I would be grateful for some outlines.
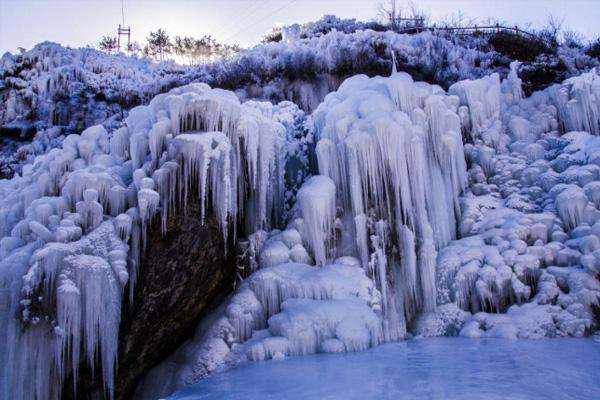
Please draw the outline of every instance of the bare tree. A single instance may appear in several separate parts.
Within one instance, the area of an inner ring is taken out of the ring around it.
[[[414,20],[413,25],[416,27],[424,27],[428,25],[430,18],[430,14],[424,10],[418,7],[413,1],[409,1],[408,7],[410,14]]]
[[[573,48],[584,48],[584,39],[583,35],[576,31],[569,29],[563,30],[562,35],[562,44],[568,47]]]
[[[457,10],[456,13],[448,16],[444,19],[440,21],[440,26],[455,27],[463,27],[472,26],[477,24],[477,19],[469,17],[461,10]]]
[[[423,28],[430,16],[425,11],[417,7],[412,1],[408,1],[404,7],[401,6],[397,0],[383,0],[378,5],[378,15],[382,22],[382,23],[387,25],[393,30],[397,31],[406,28]]]
[[[397,0],[382,0],[378,5],[378,14],[382,20],[383,23],[389,25],[393,30],[397,30],[398,26],[399,10]]]
[[[129,43],[128,48],[129,49],[127,49],[130,55],[137,57],[143,55],[143,50],[140,44],[136,41]]]
[[[554,47],[558,46],[559,41],[559,37],[562,30],[562,26],[564,22],[564,18],[560,19],[552,15],[549,15],[547,21],[546,26],[539,31],[538,35],[547,42],[550,46]]]

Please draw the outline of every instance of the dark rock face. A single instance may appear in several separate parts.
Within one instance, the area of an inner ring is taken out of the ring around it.
[[[212,308],[220,303],[231,290],[234,277],[234,252],[231,248],[226,250],[221,233],[216,222],[209,220],[203,227],[200,223],[198,203],[188,205],[187,212],[170,219],[167,234],[163,237],[158,226],[154,229],[141,264],[140,275],[132,308],[127,311],[120,329],[119,363],[116,384],[116,399],[131,399],[140,376],[173,352],[193,334],[197,321]]]
[[[159,222],[155,223],[149,234],[147,248],[143,256],[133,304],[129,305],[128,294],[124,296],[122,321],[119,333],[119,352],[118,367],[115,379],[115,400],[131,399],[140,378],[150,369],[171,354],[187,339],[193,335],[197,321],[221,302],[231,292],[235,274],[235,255],[231,245],[226,251],[221,233],[216,222],[209,219],[204,225],[200,224],[199,204],[189,202],[186,213],[180,212],[169,220],[167,233],[163,238]],[[84,370],[78,384],[77,399],[103,398],[100,379],[92,377]],[[66,382],[63,398],[73,396],[71,383]]]

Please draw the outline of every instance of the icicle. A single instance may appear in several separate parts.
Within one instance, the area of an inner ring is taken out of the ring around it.
[[[141,132],[130,135],[130,156],[133,163],[133,168],[140,168],[143,164],[148,153],[149,145],[148,137],[147,133]]]
[[[114,132],[111,138],[110,143],[110,154],[117,159],[125,161],[129,157],[130,147],[130,130],[126,127],[122,127]]]
[[[397,74],[398,73],[397,68],[395,52],[392,46],[390,46],[389,45],[392,59],[392,69],[391,76],[393,76]]]
[[[172,162],[168,162],[159,169],[154,172],[153,179],[156,183],[157,188],[156,189],[160,196],[162,229],[163,234],[165,234],[167,230],[167,225],[168,217],[175,206],[176,194],[177,176],[179,167],[178,164]]]
[[[94,189],[86,189],[83,193],[83,201],[77,202],[76,207],[77,213],[82,217],[83,223],[83,228],[90,231],[99,226],[103,218],[103,207],[98,201],[98,192]]]
[[[473,137],[478,138],[493,127],[494,123],[500,119],[500,82],[498,73],[495,73],[477,80],[463,80],[452,85],[449,89],[450,94],[457,95],[460,99],[460,104],[468,106],[470,111],[470,120],[471,130]]]
[[[400,256],[403,280],[405,286],[403,291],[405,298],[404,302],[406,309],[406,314],[411,317],[415,316],[416,311],[420,305],[419,300],[417,266],[417,259],[415,251],[415,240],[414,233],[406,226],[402,226],[400,232],[399,236]]]
[[[562,191],[556,198],[555,203],[558,213],[565,225],[566,229],[572,229],[578,226],[583,220],[583,215],[588,202],[588,200],[582,188],[570,184],[569,187]]]
[[[427,225],[423,234],[423,238],[419,250],[418,260],[421,289],[421,293],[422,299],[418,302],[422,304],[422,310],[426,312],[435,310],[436,306],[436,300],[437,296],[436,289],[436,279],[435,274],[437,253],[435,249],[431,228]]]
[[[155,123],[152,128],[148,135],[149,139],[149,147],[151,156],[153,160],[158,160],[164,149],[166,144],[166,139],[170,132],[171,125],[169,120],[165,119]]]
[[[309,247],[314,253],[315,260],[318,265],[324,265],[331,251],[331,245],[333,233],[333,223],[335,218],[336,208],[335,200],[336,198],[336,190],[334,182],[326,176],[319,175],[312,177],[303,184],[297,195],[297,199],[304,221],[305,234],[308,239],[307,243]]]
[[[82,301],[80,291],[74,283],[65,275],[61,275],[59,279],[57,293],[57,323],[64,332],[59,336],[60,350],[55,350],[55,354],[60,355],[60,357],[56,364],[62,366],[61,377],[58,381],[62,382],[65,376],[65,364],[67,359],[71,358],[71,367],[73,379],[73,392],[76,393],[79,366],[81,338],[82,314],[83,310],[81,305]]]
[[[126,214],[119,214],[115,219],[115,228],[119,236],[124,242],[128,242],[132,229],[132,219],[130,215]]]
[[[201,207],[201,220],[205,221],[208,195],[212,193],[213,208],[221,227],[225,240],[228,232],[227,226],[228,220],[236,221],[236,209],[234,204],[236,183],[232,182],[234,176],[231,164],[231,147],[227,138],[222,132],[209,132],[200,134],[180,134],[173,141],[179,153],[183,159],[183,176],[184,202],[194,180],[196,180]]]
[[[93,256],[80,255],[67,257],[65,261],[73,268],[77,280],[76,285],[82,289],[84,324],[84,351],[89,366],[93,373],[98,356],[102,361],[102,377],[107,392],[112,395],[114,388],[114,374],[116,361],[118,341],[118,328],[120,320],[121,307],[119,286],[114,278],[111,266],[102,258]]]
[[[111,187],[109,194],[109,206],[111,215],[114,217],[126,211],[128,204],[127,198],[128,194],[127,189],[119,185],[115,185]]]
[[[151,222],[158,209],[160,202],[160,195],[152,189],[154,186],[154,182],[149,178],[144,178],[142,181],[142,187],[138,192],[138,206],[142,232],[141,230],[142,237],[143,249],[145,249],[146,245],[148,224]]]
[[[369,257],[368,240],[367,222],[367,218],[365,214],[358,214],[354,219],[355,228],[356,232],[356,245],[358,249],[359,256],[361,260],[361,263],[364,268],[367,266]]]
[[[130,249],[128,262],[130,267],[129,270],[130,303],[133,303],[135,291],[135,285],[137,281],[137,276],[139,271],[141,255],[142,234],[141,232],[139,212],[137,208],[130,208],[126,213],[129,217],[131,221]]]

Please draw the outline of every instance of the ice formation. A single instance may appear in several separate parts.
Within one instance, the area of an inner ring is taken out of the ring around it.
[[[118,130],[95,126],[60,140],[62,145],[39,156],[13,179],[0,181],[0,355],[2,398],[59,398],[66,377],[75,376],[84,362],[101,377],[107,394],[112,395],[122,299],[132,297],[147,236],[154,220],[166,231],[169,216],[185,208],[190,196],[198,196],[202,220],[213,214],[226,241],[240,239],[245,255],[238,288],[227,302],[199,325],[195,337],[148,374],[138,389],[138,397],[153,398],[166,395],[209,374],[245,362],[324,352],[358,351],[411,335],[522,338],[587,335],[598,327],[594,315],[600,306],[600,141],[600,80],[595,69],[525,98],[514,62],[506,79],[490,73],[483,53],[457,46],[430,33],[406,35],[368,31],[336,32],[299,38],[296,29],[281,43],[262,46],[230,63],[211,67],[212,79],[229,78],[239,65],[268,63],[265,74],[293,69],[293,77],[258,87],[247,84],[237,95],[290,98],[315,111],[305,126],[294,103],[240,102],[235,94],[197,82],[154,97],[147,106],[133,107]],[[435,60],[450,64],[435,80],[446,82],[448,75],[481,79],[460,81],[445,91],[439,86],[415,81],[407,74],[395,72],[389,77],[354,76],[341,83],[331,73],[349,56],[381,43],[412,65],[431,65],[432,45],[446,49]],[[35,60],[42,78],[35,92],[42,95],[65,83],[48,77],[42,73],[59,64],[62,52],[51,52]],[[302,81],[302,67],[324,73],[314,82]],[[21,108],[13,97],[9,117]],[[278,87],[289,84],[288,93],[278,93]]]
[[[61,148],[37,157],[33,165],[26,165],[21,176],[0,182],[0,269],[3,323],[1,327],[2,398],[59,398],[63,381],[70,374],[76,375],[81,362],[87,362],[92,372],[97,368],[109,397],[113,391],[121,302],[127,286],[132,299],[141,251],[145,245],[150,223],[159,217],[164,232],[168,216],[186,205],[188,196],[198,196],[202,209],[202,219],[209,212],[216,216],[225,239],[234,234],[268,229],[280,219],[284,201],[285,141],[289,139],[286,127],[276,120],[293,120],[293,108],[285,103],[281,108],[265,103],[241,104],[234,94],[202,84],[191,84],[157,96],[147,105],[132,109],[121,128],[109,134],[102,126],[89,127],[82,134],[65,137]],[[309,261],[308,254],[295,251],[295,259]]]
[[[338,91],[329,95],[313,115],[317,140],[316,150],[320,173],[329,177],[335,182],[340,203],[354,221],[358,254],[364,266],[370,263],[369,224],[374,223],[371,232],[376,233],[384,254],[393,244],[398,243],[404,309],[399,311],[411,320],[418,309],[432,310],[436,304],[430,300],[435,297],[435,251],[455,237],[459,206],[458,198],[466,185],[466,172],[458,111],[459,97],[448,95],[438,86],[414,82],[408,74],[398,72],[387,78],[369,78],[359,75],[346,80]],[[380,275],[386,278],[387,261],[380,260],[376,262],[382,262]],[[440,188],[435,193],[431,187]],[[389,290],[381,288],[385,294]]]
[[[497,76],[456,84],[448,94],[436,86],[413,82],[409,76],[400,73],[388,78],[358,76],[348,79],[319,106],[312,116],[319,174],[306,182],[297,195],[296,216],[284,231],[263,232],[255,244],[254,272],[219,311],[199,325],[196,337],[148,375],[138,389],[139,398],[162,397],[207,375],[249,360],[278,359],[291,355],[359,350],[381,342],[403,338],[409,330],[423,336],[456,335],[475,337],[530,338],[586,335],[596,328],[593,315],[600,305],[599,256],[600,249],[598,139],[592,132],[564,132],[566,110],[574,109],[570,97],[582,96],[575,88],[584,86],[595,95],[596,71],[524,99],[514,63],[507,79],[501,82]],[[595,99],[587,109],[579,108],[572,121],[589,121]],[[566,93],[566,103],[557,104],[556,93]],[[334,214],[329,201],[334,195],[337,208]],[[345,270],[357,276],[331,274]]]
[[[326,262],[328,253],[331,253],[331,241],[336,213],[336,197],[335,192],[336,188],[334,183],[330,178],[318,175],[312,177],[302,186],[297,195],[297,199],[301,214],[304,220],[304,227],[308,241],[308,247],[313,251],[315,260],[318,265],[322,265]]]
[[[286,231],[272,233],[263,247],[261,260],[270,259],[270,266],[264,266],[244,281],[231,299],[212,316],[198,327],[197,336],[191,341],[183,346],[167,360],[151,371],[139,387],[136,398],[156,398],[167,395],[216,371],[231,367],[247,360],[254,361],[325,352],[360,351],[381,343],[384,339],[380,314],[380,294],[355,258],[345,257],[320,267],[292,261],[272,252],[272,243],[279,243],[282,253],[293,253],[295,249],[303,249],[298,230],[289,226]],[[299,239],[290,241],[289,236]]]
[[[283,231],[274,230],[259,242],[253,237],[251,243],[259,245],[253,274],[243,282],[230,301],[199,327],[195,338],[148,375],[138,391],[140,399],[164,396],[209,374],[247,360],[279,359],[287,356],[326,352],[359,351],[386,341],[402,339],[407,335],[407,325],[422,311],[435,310],[435,263],[436,249],[455,237],[459,200],[467,179],[458,113],[459,97],[447,95],[440,87],[414,82],[407,74],[395,74],[389,78],[357,76],[346,80],[337,92],[328,95],[312,116],[313,120],[319,174],[306,180],[296,195],[296,215]],[[433,185],[443,189],[435,195],[427,188]]]
[[[445,324],[454,324],[462,335],[472,337],[532,338],[562,336],[583,336],[595,329],[594,313],[600,305],[600,283],[598,279],[599,210],[596,196],[600,169],[595,155],[599,144],[593,121],[597,119],[595,98],[600,94],[596,70],[523,99],[501,93],[503,127],[507,127],[509,139],[504,150],[487,147],[484,137],[465,147],[472,166],[469,171],[471,194],[462,200],[463,215],[460,230],[464,238],[450,243],[440,254],[438,261],[438,304],[454,302],[459,308],[474,314]],[[428,323],[424,323],[423,332],[429,332]],[[429,325],[441,322],[436,316]]]

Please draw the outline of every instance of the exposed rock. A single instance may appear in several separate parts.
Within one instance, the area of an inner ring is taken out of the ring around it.
[[[221,234],[215,221],[210,220],[201,226],[198,203],[188,203],[187,213],[181,212],[169,219],[167,234],[163,237],[160,228],[160,223],[156,223],[149,233],[147,250],[142,260],[133,305],[124,310],[119,335],[119,361],[116,376],[115,399],[130,399],[140,377],[152,367],[170,354],[192,335],[198,320],[221,301],[231,291],[234,278],[235,254],[231,246],[226,251]],[[98,379],[92,379],[86,367],[77,383],[78,393],[73,397],[71,382],[66,383],[63,398],[94,399],[101,398]]]

